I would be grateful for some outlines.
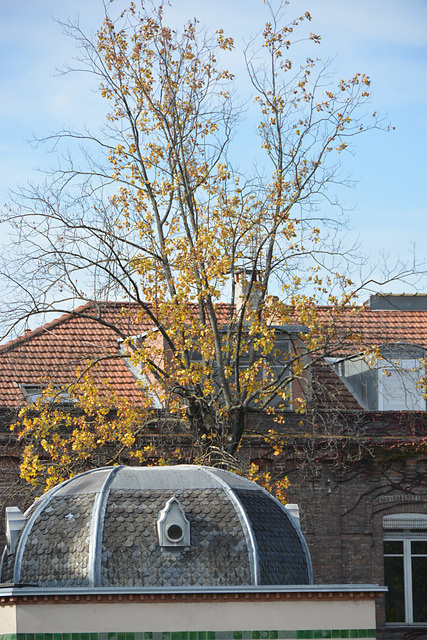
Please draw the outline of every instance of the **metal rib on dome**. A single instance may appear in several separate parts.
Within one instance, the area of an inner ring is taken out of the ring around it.
[[[118,467],[98,469],[75,477],[53,489],[35,503],[26,513],[27,522],[22,531],[14,554],[4,552],[0,577],[2,582],[12,581],[18,584],[32,584],[44,587],[105,587],[130,588],[189,587],[306,584],[312,583],[311,564],[307,546],[299,528],[285,508],[266,491],[254,483],[228,472],[212,468],[184,465],[172,467]],[[173,498],[179,503],[183,518],[189,521],[189,534],[182,537],[182,542],[170,545],[160,544],[157,524],[160,513]]]

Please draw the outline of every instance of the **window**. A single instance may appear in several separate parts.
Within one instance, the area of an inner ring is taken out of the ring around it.
[[[385,602],[387,623],[402,624],[427,623],[427,515],[421,514],[398,514],[390,516],[385,516],[383,520],[384,528],[384,562],[385,584],[388,588]]]
[[[304,333],[308,330],[304,327],[299,325],[295,325],[283,327],[272,325],[276,333],[274,347],[269,355],[264,355],[260,352],[256,352],[255,357],[255,362],[262,363],[257,373],[256,378],[260,383],[265,382],[266,388],[269,382],[273,382],[278,380],[282,383],[286,380],[287,372],[289,371],[288,362],[292,356],[292,336]],[[278,394],[271,400],[270,405],[280,409],[291,409],[292,382],[284,386],[289,392],[289,398],[284,399]],[[239,373],[241,374],[248,370],[250,358],[248,351],[239,355]],[[202,355],[194,348],[190,353],[191,362],[198,363],[202,361]],[[228,341],[227,345],[231,350],[235,349],[234,335],[232,333],[230,341],[227,337],[222,342]],[[215,382],[219,385],[216,362],[214,360],[211,365],[213,369]],[[249,351],[249,345],[253,341],[253,338],[248,338],[246,347]],[[228,380],[232,383],[235,381],[235,377],[233,373]],[[223,327],[224,336],[227,328]],[[273,383],[272,390],[276,387]],[[267,387],[266,394],[270,391]]]
[[[388,362],[380,361],[378,364],[378,410],[425,410],[425,401],[421,394],[421,390],[418,384],[423,374],[422,367],[419,361],[415,359],[406,359],[395,362]]]
[[[21,384],[20,388],[28,404],[33,404],[38,402],[46,391],[48,387],[40,384]],[[69,405],[74,403],[74,401],[65,390],[55,385],[51,385],[53,395],[45,396],[45,399],[55,404],[61,404]]]

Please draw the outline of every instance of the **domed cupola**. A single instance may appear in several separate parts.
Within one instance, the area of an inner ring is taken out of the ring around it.
[[[1,560],[0,581],[44,587],[99,587],[132,588],[213,586],[276,585],[310,584],[312,580],[311,564],[307,546],[297,523],[284,506],[258,485],[229,472],[207,467],[181,465],[170,467],[119,467],[97,469],[77,476],[55,487],[35,502],[24,515],[16,507],[8,509],[7,526],[7,543]]]

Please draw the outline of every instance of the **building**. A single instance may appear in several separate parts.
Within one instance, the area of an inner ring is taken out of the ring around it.
[[[172,467],[113,467],[95,470],[79,475],[49,491],[22,514],[17,507],[9,509],[7,516],[7,543],[2,555],[0,593],[0,626],[3,640],[26,640],[30,636],[39,640],[61,639],[120,640],[230,640],[264,638],[291,640],[299,638],[375,638],[375,597],[383,590],[373,585],[313,585],[309,552],[297,522],[286,508],[258,485],[228,472],[216,469],[183,465]]]
[[[378,637],[389,640],[421,636],[427,633],[427,439],[426,402],[420,382],[425,373],[424,356],[427,345],[427,296],[375,296],[362,308],[349,310],[346,327],[360,335],[360,350],[343,343],[342,350],[317,362],[307,380],[307,394],[314,400],[305,416],[295,413],[291,404],[284,413],[284,422],[278,427],[267,415],[249,414],[243,449],[246,458],[257,462],[265,469],[288,475],[291,483],[288,494],[289,501],[301,504],[301,527],[310,549],[315,584],[388,584],[390,591],[385,607],[383,595],[378,598],[377,615]],[[16,477],[19,453],[6,430],[20,406],[33,401],[41,392],[46,378],[59,387],[72,381],[77,367],[83,368],[88,358],[100,361],[94,375],[101,381],[108,376],[117,390],[137,404],[140,398],[139,373],[129,365],[123,346],[125,336],[144,335],[151,327],[143,322],[135,324],[120,304],[107,304],[100,310],[87,305],[0,347],[0,409],[3,421],[3,490]],[[280,431],[286,446],[283,454],[277,456],[264,437],[272,427]],[[376,359],[366,358],[365,349],[375,347]],[[159,432],[150,437],[164,437]]]

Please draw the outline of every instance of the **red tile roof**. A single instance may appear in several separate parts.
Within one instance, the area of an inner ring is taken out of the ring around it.
[[[72,383],[77,369],[83,370],[88,360],[102,359],[106,356],[118,356],[118,342],[119,336],[108,324],[116,325],[125,335],[134,335],[146,331],[150,326],[145,322],[136,323],[129,316],[126,305],[109,303],[99,310],[101,318],[107,324],[101,324],[94,317],[96,313],[91,303],[77,308],[74,313],[66,314],[0,347],[0,406],[16,407],[25,404],[24,397],[18,385],[29,384],[37,384],[41,378],[48,379],[54,384],[59,385]],[[99,379],[111,378],[117,391],[137,402],[140,396],[135,380],[121,357],[100,361],[93,376]]]
[[[26,403],[19,385],[37,385],[42,377],[58,386],[72,383],[75,379],[76,369],[83,371],[89,361],[99,360],[96,369],[91,371],[93,376],[98,381],[109,379],[118,393],[128,398],[137,404],[141,401],[141,395],[133,375],[118,352],[119,342],[124,337],[142,334],[154,326],[148,318],[138,319],[139,305],[109,302],[98,306],[88,303],[18,338],[0,346],[0,407],[19,407]],[[228,305],[219,305],[218,310],[221,321],[227,322]]]
[[[336,356],[347,356],[351,353],[355,354],[371,347],[396,343],[405,343],[420,346],[427,349],[427,311],[391,310],[372,310],[366,306],[346,309],[336,315],[334,309],[330,307],[318,307],[320,319],[324,325],[333,323],[338,337],[337,343],[339,347],[339,335],[343,336],[342,347],[337,349]],[[356,345],[356,340],[349,339],[345,336],[354,331],[354,335],[360,337],[360,345]]]
[[[0,407],[17,407],[25,404],[24,396],[18,385],[39,383],[41,377],[50,379],[52,383],[59,385],[71,383],[75,378],[76,368],[83,369],[88,359],[101,359],[97,367],[95,376],[98,380],[109,378],[117,391],[137,403],[141,397],[133,376],[118,352],[118,341],[120,337],[113,327],[117,328],[125,336],[136,335],[144,332],[152,326],[147,320],[138,320],[136,312],[140,307],[123,303],[106,303],[96,308],[89,303],[16,339],[0,346]],[[333,319],[332,310],[328,307],[319,307],[323,323],[335,322],[343,332],[351,328],[363,337],[357,352],[369,346],[398,342],[414,344],[427,348],[427,311],[372,310],[368,307],[359,308],[356,313],[350,309],[337,319]],[[341,393],[348,409],[357,408],[357,404],[330,368],[318,367],[318,375],[324,379],[325,383]],[[341,348],[341,355],[355,354],[355,347],[346,344]],[[219,309],[221,320],[227,322],[228,305],[220,305]],[[95,319],[98,314],[104,325]]]

